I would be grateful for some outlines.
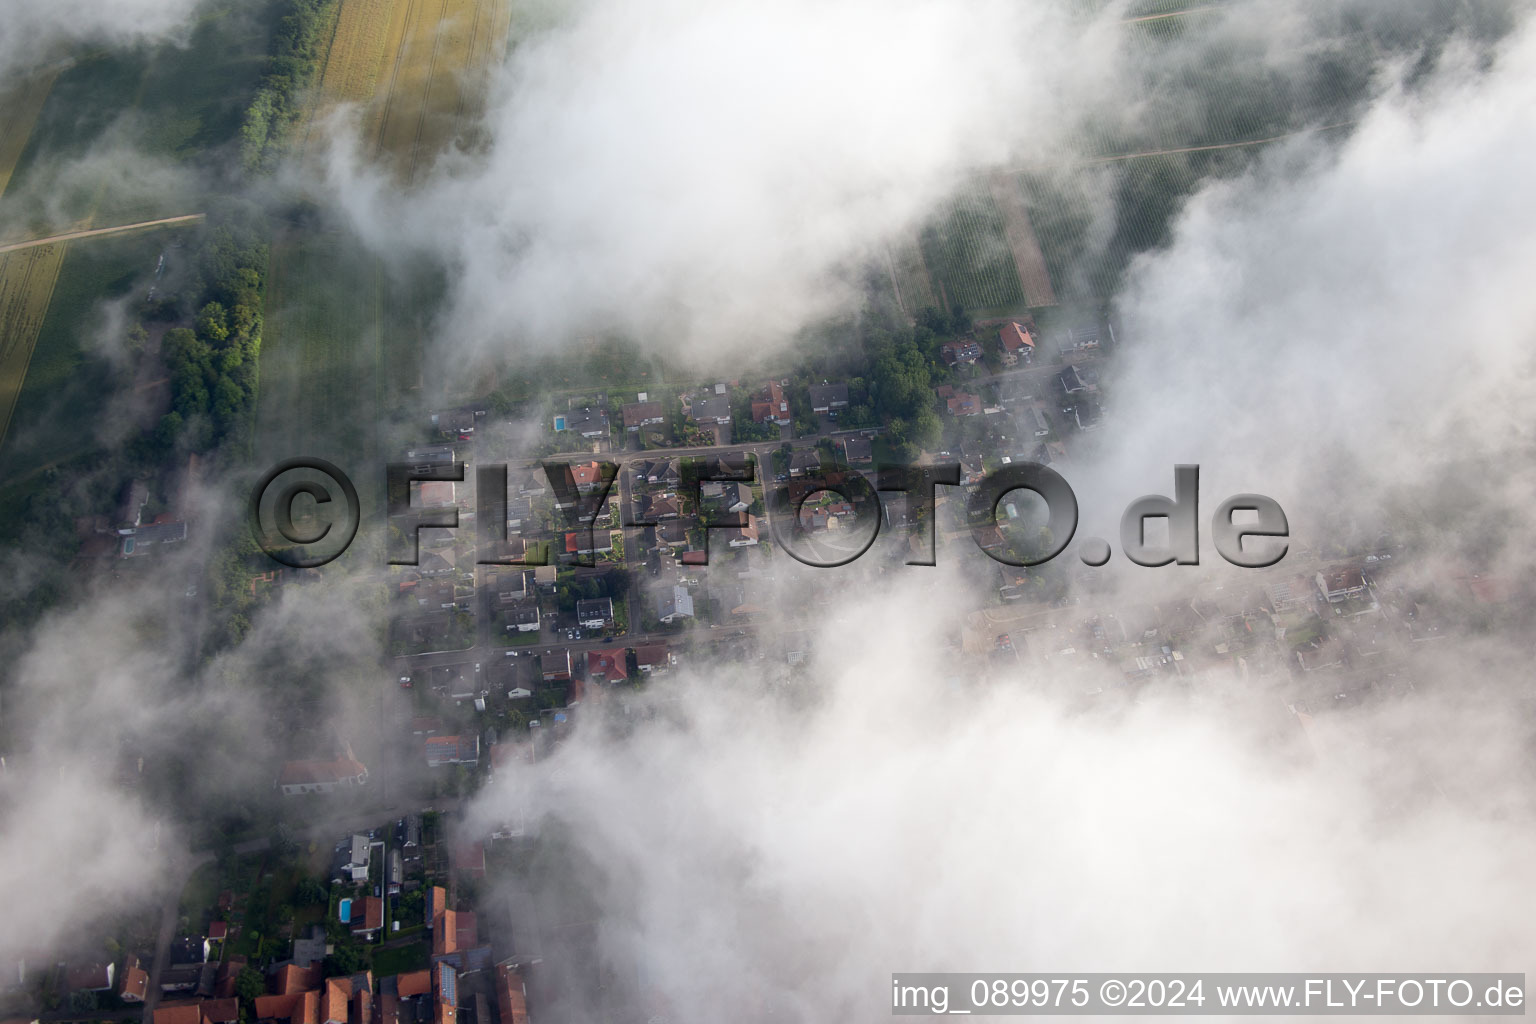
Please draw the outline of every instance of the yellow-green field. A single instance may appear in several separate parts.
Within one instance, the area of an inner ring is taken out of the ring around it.
[[[419,381],[420,306],[431,299],[401,294],[399,286],[384,287],[382,268],[338,235],[294,233],[274,241],[269,270],[258,407],[258,442],[274,455],[323,451],[341,457],[372,454],[375,428],[389,415],[391,397]],[[362,142],[375,160],[393,169],[404,184],[422,178],[436,156],[473,128],[483,110],[490,72],[504,53],[511,22],[511,0],[343,0],[304,145],[311,150],[321,142],[318,129],[327,110],[344,103],[362,105]]]
[[[57,66],[6,84],[0,91],[0,194],[4,193],[59,71]]]
[[[394,45],[380,83],[374,137],[376,158],[389,160],[405,180],[415,179],[481,113],[489,70],[503,52],[510,25],[509,0],[397,0],[391,41]]]
[[[67,245],[49,244],[0,255],[0,443],[7,432],[57,280]]]

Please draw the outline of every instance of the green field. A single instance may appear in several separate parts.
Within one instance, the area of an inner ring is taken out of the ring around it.
[[[923,232],[920,243],[925,261],[946,305],[961,304],[968,310],[982,312],[1002,312],[1021,306],[1025,300],[1018,273],[1007,239],[1002,214],[984,188],[978,184],[968,189],[952,203],[947,215]]]
[[[113,160],[89,161],[90,154],[116,146],[176,165],[216,164],[238,136],[242,115],[262,71],[276,3],[217,0],[207,5],[185,44],[83,53],[54,79],[0,201],[0,232],[11,238],[37,237],[82,226],[103,227],[170,215],[202,212],[210,201],[206,194],[120,186],[135,177],[134,168]],[[134,379],[94,354],[92,333],[101,323],[102,301],[130,298],[136,288],[147,287],[160,253],[189,234],[177,227],[136,235],[87,239],[69,244],[0,448],[0,472],[6,501],[25,494],[35,473],[98,450],[98,443],[113,432],[103,416],[110,398]],[[66,174],[64,169],[85,159],[92,170]]]
[[[39,198],[62,202],[66,219],[90,219],[96,227],[182,213],[200,212],[207,199],[197,194],[152,194],[122,185],[123,167],[104,161],[95,173],[71,176],[77,187],[66,195],[59,187],[63,168],[107,144],[175,162],[219,164],[221,152],[237,140],[243,114],[265,66],[265,54],[276,4],[268,0],[253,4],[234,0],[218,0],[205,8],[185,47],[168,44],[149,48],[121,49],[85,54],[55,79],[0,204],[0,220],[27,228],[10,232],[23,236],[50,234],[62,225],[32,222]]]
[[[156,231],[143,234],[108,237],[70,246],[54,288],[48,313],[43,322],[0,454],[0,476],[8,486],[41,467],[51,466],[96,450],[99,431],[105,430],[104,397],[115,393],[121,382],[110,364],[92,348],[92,333],[99,325],[98,302],[126,297],[153,273],[159,255],[178,236],[173,232]]]

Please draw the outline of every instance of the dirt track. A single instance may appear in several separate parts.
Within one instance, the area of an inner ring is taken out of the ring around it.
[[[4,244],[0,244],[0,253],[7,253],[43,245],[61,243],[86,238],[116,234],[155,227],[197,222],[203,220],[205,215],[200,213],[165,218],[112,227],[79,230],[46,237]]]

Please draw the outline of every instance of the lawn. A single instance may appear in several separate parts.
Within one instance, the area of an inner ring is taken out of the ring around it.
[[[377,976],[388,976],[426,968],[429,960],[429,947],[424,943],[419,942],[411,944],[377,949],[372,956],[373,973]]]

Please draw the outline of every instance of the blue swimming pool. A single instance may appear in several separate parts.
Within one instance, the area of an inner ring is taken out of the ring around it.
[[[352,899],[348,898],[344,898],[339,901],[337,911],[339,920],[343,923],[349,923],[350,919]]]

